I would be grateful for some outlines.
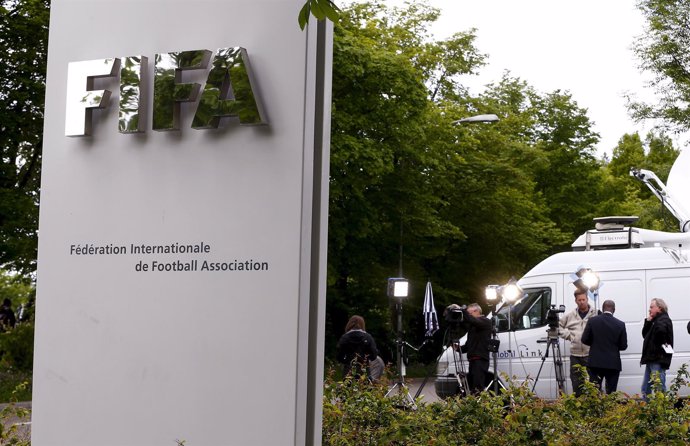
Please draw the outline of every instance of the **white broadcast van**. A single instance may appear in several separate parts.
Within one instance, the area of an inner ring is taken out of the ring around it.
[[[641,333],[651,299],[662,298],[668,305],[674,329],[674,352],[671,366],[666,375],[667,387],[671,384],[679,367],[685,363],[690,367],[690,335],[686,329],[690,316],[690,232],[670,233],[631,227],[635,217],[609,217],[596,220],[596,228],[580,236],[572,245],[573,251],[559,253],[549,257],[534,267],[517,282],[523,293],[514,305],[502,304],[492,316],[500,344],[497,354],[496,368],[501,386],[503,374],[513,377],[517,383],[527,380],[538,396],[554,400],[559,394],[558,358],[560,354],[564,374],[559,382],[567,393],[572,393],[570,374],[570,343],[555,336],[553,331],[547,337],[549,308],[565,305],[565,313],[575,308],[574,296],[576,272],[584,267],[596,272],[600,279],[600,287],[590,294],[590,304],[598,309],[604,300],[610,299],[616,302],[615,316],[626,323],[628,348],[621,353],[622,369],[617,389],[630,395],[640,394],[644,370],[640,363],[643,337]],[[690,215],[683,210],[690,209],[690,151],[684,151],[672,167],[667,187],[650,171],[631,171],[631,175],[644,182],[678,219],[682,232],[690,229]],[[460,392],[461,377],[468,366],[466,359],[448,347],[439,359],[435,384],[436,392],[442,399]],[[681,395],[690,395],[690,388],[681,389]],[[493,377],[494,363],[491,358],[489,370]]]

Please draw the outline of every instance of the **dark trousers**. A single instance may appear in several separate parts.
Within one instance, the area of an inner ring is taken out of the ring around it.
[[[588,368],[590,380],[596,384],[599,389],[603,388],[602,387],[602,381],[605,380],[605,384],[606,394],[610,394],[616,391],[620,373],[618,370],[593,367]]]
[[[489,360],[481,358],[469,359],[468,384],[472,393],[477,393],[483,391],[486,383],[489,366]]]
[[[582,393],[582,373],[580,369],[575,365],[580,365],[587,368],[588,362],[588,357],[570,356],[570,373],[573,390],[573,392],[576,396],[580,396]]]

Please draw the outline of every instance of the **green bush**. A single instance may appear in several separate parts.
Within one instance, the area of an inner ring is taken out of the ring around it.
[[[20,371],[30,372],[33,367],[34,324],[33,322],[19,323],[14,328],[0,334],[0,367],[3,369],[12,369]]]
[[[582,396],[565,395],[555,401],[545,401],[535,396],[526,385],[509,384],[508,389],[497,396],[487,392],[477,397],[458,398],[432,403],[416,402],[416,409],[411,408],[398,396],[385,398],[389,383],[371,384],[367,381],[348,378],[344,381],[335,381],[332,374],[327,377],[324,388],[323,417],[323,444],[337,446],[396,445],[484,445],[488,446],[539,445],[547,446],[622,445],[690,445],[690,406],[687,401],[680,403],[677,396],[680,387],[688,385],[688,372],[684,365],[667,393],[657,392],[646,402],[631,398],[621,393],[602,395],[591,383],[587,383]]]
[[[10,402],[22,402],[31,401],[32,397],[32,384],[31,386],[32,377],[31,372],[25,372],[13,370],[4,370],[0,372],[0,405]]]

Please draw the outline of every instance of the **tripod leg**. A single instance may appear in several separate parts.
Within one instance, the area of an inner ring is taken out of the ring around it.
[[[548,356],[549,351],[548,346],[547,347],[544,354],[541,359],[541,364],[537,374],[532,388],[532,392],[534,392],[538,381],[542,370],[546,359]]]
[[[393,392],[393,391],[397,389],[399,385],[399,383],[395,383],[394,385],[390,387],[384,397],[389,397]]]
[[[397,389],[397,393],[403,400],[403,405],[416,411],[417,407],[414,398],[410,395],[408,387],[403,383],[399,382],[391,386],[385,395],[385,397],[393,396],[396,389]]]
[[[456,372],[455,377],[457,381],[461,396],[467,396],[469,393],[469,386],[464,361],[462,357],[462,353],[454,350],[452,354]]]
[[[554,366],[555,374],[559,390],[561,393],[565,393],[565,378],[564,373],[563,362],[560,350],[560,346],[557,339],[552,342]]]
[[[492,376],[491,380],[486,386],[483,391],[493,391],[496,396],[498,393],[498,389],[506,390],[506,387],[498,376],[494,374],[492,374]]]

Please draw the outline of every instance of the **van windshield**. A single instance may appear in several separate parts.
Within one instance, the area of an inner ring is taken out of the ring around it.
[[[545,326],[547,323],[547,313],[551,303],[551,289],[547,287],[535,288],[525,289],[522,298],[512,305],[504,305],[498,309],[494,317],[496,318],[495,322],[498,332],[521,330]]]

